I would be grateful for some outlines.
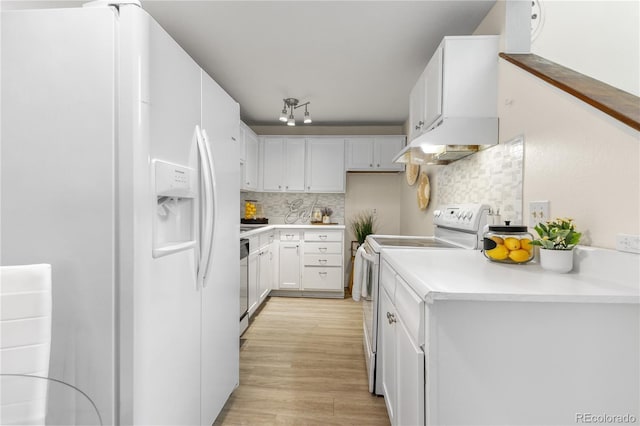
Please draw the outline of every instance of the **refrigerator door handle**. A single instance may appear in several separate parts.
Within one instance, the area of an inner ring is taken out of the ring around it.
[[[203,230],[200,240],[200,258],[198,264],[196,287],[196,291],[201,282],[204,285],[204,279],[209,260],[211,247],[212,207],[212,186],[211,169],[209,161],[209,156],[203,136],[199,126],[196,126],[196,132],[197,144],[200,162],[200,167],[204,188],[201,192],[204,206],[204,210],[201,210],[202,216],[201,221],[203,224]]]
[[[218,214],[217,189],[217,184],[215,174],[215,170],[214,159],[211,153],[210,142],[206,131],[204,128],[201,130],[203,138],[204,146],[209,162],[209,171],[211,186],[210,199],[212,202],[212,208],[207,220],[210,220],[210,229],[208,246],[209,250],[208,257],[204,269],[202,287],[206,288],[206,278],[208,274],[215,247],[216,226]]]

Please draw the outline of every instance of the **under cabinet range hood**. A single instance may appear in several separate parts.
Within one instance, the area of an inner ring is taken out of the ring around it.
[[[431,129],[412,140],[404,149],[397,154],[393,161],[397,163],[430,164],[447,164],[477,152],[481,146],[497,145],[498,141],[498,117],[468,118],[451,118],[443,117],[436,122]]]

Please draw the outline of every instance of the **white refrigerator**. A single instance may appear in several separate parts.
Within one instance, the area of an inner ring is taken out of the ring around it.
[[[53,314],[49,376],[73,385],[88,395],[98,408],[103,424],[211,424],[238,383],[239,353],[237,310],[239,298],[239,169],[238,152],[239,106],[145,11],[135,4],[112,6],[2,12],[1,35],[1,265],[48,263],[52,265]],[[79,401],[49,393],[50,413],[66,410],[79,423],[88,423],[92,414],[82,411]]]

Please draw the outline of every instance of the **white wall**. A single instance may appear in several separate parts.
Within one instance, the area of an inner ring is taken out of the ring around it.
[[[586,238],[583,243],[606,248],[615,248],[615,233],[640,234],[640,133],[513,65],[500,60],[499,98],[500,138],[501,142],[520,134],[525,135],[524,162],[524,205],[537,200],[551,200],[551,217],[562,216],[573,217],[580,229],[586,231]]]
[[[423,166],[421,168],[421,172],[426,172],[429,178],[431,189],[430,200],[426,210],[419,210],[417,199],[418,182],[411,186],[406,182],[404,172],[401,176],[400,187],[400,201],[402,205],[400,219],[400,228],[401,234],[408,235],[418,235],[422,236],[433,235],[433,211],[439,204],[439,200],[438,193],[436,189],[438,185],[438,175],[442,168],[447,166]]]
[[[348,227],[351,219],[358,213],[377,209],[375,233],[398,234],[400,230],[400,194],[398,190],[398,185],[404,175],[397,173],[347,173],[347,190],[345,200],[345,222]],[[349,241],[356,240],[349,228],[346,236]]]
[[[640,2],[628,0],[620,1],[609,0],[605,1],[576,1],[542,0],[543,26],[537,38],[532,42],[531,49],[533,53],[640,97]]]

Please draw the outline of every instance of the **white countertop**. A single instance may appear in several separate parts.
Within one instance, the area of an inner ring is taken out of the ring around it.
[[[283,229],[315,230],[344,230],[346,225],[323,225],[301,224],[280,224],[258,225],[248,225],[242,224],[241,227],[248,227],[255,228],[248,231],[240,232],[240,238],[247,238],[267,231]]]
[[[603,259],[609,256],[622,259],[625,265],[624,274],[606,273],[606,267],[618,267],[612,263],[601,266],[600,273],[592,274],[588,273],[595,268],[592,264],[582,268],[583,272],[573,271],[567,274],[559,274],[543,270],[538,263],[532,263],[519,265],[504,264],[488,261],[479,250],[442,250],[382,249],[382,256],[427,304],[439,300],[449,300],[554,302],[640,303],[640,256],[623,253],[606,254]],[[599,257],[585,250],[590,259],[589,263],[597,263]]]

